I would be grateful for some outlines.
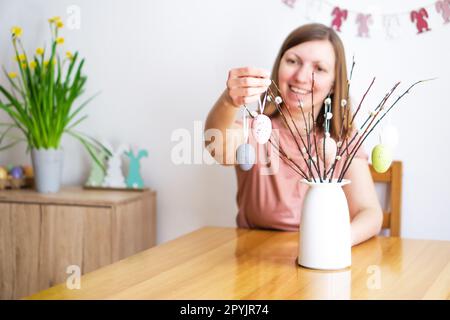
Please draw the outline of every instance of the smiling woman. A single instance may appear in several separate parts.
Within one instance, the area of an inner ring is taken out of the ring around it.
[[[306,161],[301,161],[302,155],[296,140],[291,138],[292,131],[306,139],[307,125],[311,131],[312,118],[316,124],[312,129],[319,140],[325,136],[323,124],[326,104],[328,109],[327,114],[332,113],[327,129],[331,137],[336,139],[343,131],[350,136],[354,133],[348,121],[342,121],[341,101],[345,101],[345,106],[350,110],[350,102],[347,102],[348,92],[347,69],[343,44],[334,30],[321,24],[309,24],[298,28],[289,35],[281,46],[270,77],[268,71],[250,67],[230,69],[226,89],[210,112],[206,121],[205,130],[218,129],[226,137],[226,131],[231,129],[240,130],[239,138],[221,140],[222,145],[211,147],[213,139],[204,143],[218,162],[224,165],[235,165],[238,185],[237,199],[238,211],[236,222],[239,227],[295,231],[299,229],[302,208],[308,185],[301,183],[298,175],[286,161],[277,162],[279,155],[275,150],[283,150],[287,159],[295,159],[303,172],[308,172]],[[343,177],[352,183],[343,187],[348,204],[351,222],[351,239],[353,245],[366,240],[377,234],[381,228],[382,214],[368,166],[368,156],[361,147],[356,153],[353,161]],[[260,100],[266,91],[271,93],[278,92],[281,96],[268,102],[266,107],[260,107],[260,112],[270,117],[274,138],[280,149],[272,148],[272,143],[261,144],[253,135],[246,134],[243,129],[243,122],[235,119],[240,106]],[[243,170],[240,166],[236,166],[235,151],[243,142],[253,146],[257,155],[256,163],[248,170]],[[280,110],[289,110],[296,125],[295,130],[278,112],[277,104],[281,106]],[[276,162],[278,165],[274,170],[265,170]],[[353,148],[355,141],[349,143],[349,148]],[[312,151],[312,157],[317,158],[317,153]]]

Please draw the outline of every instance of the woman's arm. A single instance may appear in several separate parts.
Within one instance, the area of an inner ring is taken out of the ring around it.
[[[378,234],[381,230],[383,218],[382,210],[376,193],[374,184],[367,161],[358,158],[354,158],[350,167],[345,175],[345,179],[351,180],[350,184],[343,187],[345,193],[348,200],[351,220],[351,228],[352,246],[360,243]]]
[[[235,118],[240,106],[244,104],[250,103],[258,100],[261,93],[265,92],[270,84],[269,73],[264,70],[255,68],[245,67],[230,70],[227,82],[227,88],[210,111],[206,120],[205,127],[205,146],[215,160],[224,165],[235,165],[235,151],[239,145],[243,143],[243,137],[242,126],[235,124]]]

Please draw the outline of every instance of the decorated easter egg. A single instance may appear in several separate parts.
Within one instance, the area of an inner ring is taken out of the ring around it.
[[[378,144],[372,151],[372,165],[376,172],[382,173],[386,172],[389,168],[392,162],[392,152],[389,146],[382,144]]]
[[[3,167],[0,167],[0,179],[7,179],[8,175],[8,171]]]
[[[267,143],[271,135],[272,129],[272,125],[271,121],[269,117],[263,114],[259,114],[253,121],[252,125],[252,129],[253,135],[255,139],[259,144],[263,144]]]
[[[249,144],[243,144],[238,147],[238,148],[236,152],[236,158],[237,162],[242,170],[246,171],[250,170],[253,166],[255,162],[256,158],[256,154],[255,150],[253,146]]]
[[[319,156],[323,162],[324,158],[327,165],[327,167],[332,164],[336,156],[337,151],[337,147],[336,143],[334,139],[330,137],[326,137],[325,140],[325,156],[324,153],[324,138],[321,138],[317,143],[318,152]]]
[[[30,178],[34,176],[33,167],[29,165],[24,165],[23,168],[24,173],[25,177]]]
[[[23,177],[23,172],[22,167],[18,166],[11,168],[10,175],[13,177],[11,178],[20,179]]]
[[[381,130],[380,135],[381,143],[388,146],[393,150],[398,144],[399,138],[399,134],[397,129],[395,126],[388,124]]]

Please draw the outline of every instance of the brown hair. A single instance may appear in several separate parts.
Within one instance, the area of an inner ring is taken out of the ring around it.
[[[305,42],[316,40],[328,40],[333,46],[335,54],[335,80],[331,96],[332,102],[332,109],[333,117],[331,123],[330,133],[333,138],[337,140],[340,133],[342,121],[340,109],[341,100],[348,98],[348,92],[347,71],[344,46],[340,38],[333,29],[322,24],[314,23],[304,25],[291,32],[285,40],[280,49],[274,64],[271,77],[278,87],[279,86],[278,77],[278,72],[281,60],[284,54],[288,49]],[[267,106],[265,114],[272,118],[278,113],[275,105],[272,103]],[[323,119],[324,107],[323,104],[317,119]],[[274,93],[278,92],[273,84],[269,87]],[[320,129],[323,125],[323,121],[318,121],[317,124]],[[350,101],[347,101],[346,108],[350,108]],[[344,133],[348,132],[344,123]]]

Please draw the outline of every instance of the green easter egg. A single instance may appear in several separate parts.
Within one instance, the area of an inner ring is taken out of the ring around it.
[[[392,153],[391,149],[387,146],[382,144],[378,144],[372,151],[372,165],[376,172],[382,173],[386,172],[389,168],[392,162]]]

